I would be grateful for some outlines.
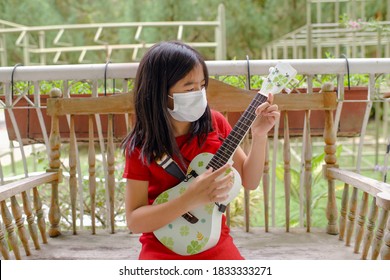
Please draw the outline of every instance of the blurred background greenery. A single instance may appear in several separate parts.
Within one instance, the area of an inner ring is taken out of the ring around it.
[[[129,0],[125,1],[111,0],[18,0],[16,5],[14,0],[0,0],[0,19],[28,26],[43,26],[52,25],[127,22],[182,21],[214,21],[217,17],[219,4],[224,4],[226,16],[226,28],[227,54],[226,59],[245,59],[246,55],[253,59],[259,59],[261,55],[261,46],[284,35],[306,24],[307,17],[306,0],[210,0]],[[382,20],[386,19],[387,0],[367,0],[364,9],[365,18]],[[136,31],[128,29],[119,29],[110,33],[104,33],[104,41],[122,44],[130,41]],[[143,33],[144,41],[153,42],[168,39],[169,28],[162,30],[149,30]],[[335,10],[331,8],[334,3],[327,3],[322,6],[321,22],[334,22]],[[196,41],[198,37],[214,37],[214,32],[198,29],[186,35],[186,41]],[[72,35],[75,45],[82,45],[89,35]],[[22,53],[12,53],[10,66],[23,61]],[[214,50],[202,49],[203,54],[208,61],[214,59]],[[105,62],[104,55],[96,55],[88,59],[93,63]],[[123,56],[114,61],[129,62],[130,56]],[[313,8],[311,17],[315,18],[318,12]],[[94,36],[93,31],[90,36]]]

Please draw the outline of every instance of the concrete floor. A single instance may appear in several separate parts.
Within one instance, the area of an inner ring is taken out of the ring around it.
[[[327,235],[323,230],[315,229],[310,233],[306,233],[305,229],[291,229],[291,232],[287,233],[282,229],[276,228],[271,228],[269,233],[265,233],[263,228],[256,228],[247,233],[240,229],[232,229],[232,235],[236,244],[245,258],[249,260],[253,259],[274,260],[358,260],[361,255],[353,253],[353,247],[346,247],[343,242],[338,240],[338,236]],[[22,258],[29,260],[75,260],[137,260],[140,247],[138,240],[139,235],[130,234],[124,231],[113,234],[103,231],[99,231],[95,236],[86,231],[82,231],[77,236],[67,232],[56,238],[49,238],[48,244],[43,244],[40,251],[32,249],[32,255],[27,257],[22,253]],[[20,248],[22,252],[24,248]]]

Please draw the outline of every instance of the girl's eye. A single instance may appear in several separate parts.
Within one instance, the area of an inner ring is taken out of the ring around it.
[[[195,88],[190,88],[192,89],[188,89],[187,92],[197,91],[196,90]],[[204,89],[205,88],[205,84],[203,85],[201,85],[201,89]]]

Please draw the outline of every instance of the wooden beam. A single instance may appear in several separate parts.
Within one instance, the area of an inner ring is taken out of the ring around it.
[[[133,101],[132,103],[133,97],[132,93],[123,93],[109,96],[95,97],[86,97],[64,98],[49,98],[47,101],[47,114],[51,116],[57,115],[58,116],[69,114],[85,115],[94,114],[129,113],[134,112]]]
[[[348,184],[366,192],[376,197],[378,193],[385,192],[389,192],[390,184],[385,183],[374,179],[369,178],[360,174],[350,171],[344,170],[337,168],[327,168],[326,171],[326,176],[329,178],[338,180]]]
[[[278,105],[280,111],[286,110],[290,111],[313,110],[335,110],[337,106],[336,92],[327,92],[325,93],[315,93],[293,94],[276,94],[275,96],[274,103]]]
[[[378,193],[376,201],[377,206],[378,206],[388,211],[390,211],[390,192],[380,192],[382,193]]]
[[[60,177],[58,172],[47,172],[42,174],[27,178],[22,179],[20,180],[2,185],[0,189],[0,201],[2,201],[6,199],[43,184],[52,182],[53,181],[59,180]]]
[[[49,98],[47,102],[47,114],[51,116],[56,115],[77,114],[77,115],[100,114],[111,114],[134,113],[133,98],[132,92],[100,97],[66,98]],[[222,112],[241,112],[245,110],[257,93],[257,91],[251,91],[235,87],[214,79],[210,79],[207,94],[208,103],[212,109]],[[289,94],[275,94],[274,103],[278,105],[280,110],[335,110],[337,105],[336,93],[331,92],[325,93]]]

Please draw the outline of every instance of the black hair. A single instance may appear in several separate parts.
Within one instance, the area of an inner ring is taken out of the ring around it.
[[[136,118],[134,128],[126,137],[122,142],[122,148],[126,151],[130,152],[138,147],[141,151],[141,158],[149,164],[155,157],[159,158],[165,153],[171,156],[176,155],[183,161],[177,146],[169,118],[168,105],[168,97],[169,89],[196,67],[200,65],[203,69],[206,89],[208,84],[208,72],[207,67],[203,58],[198,51],[186,44],[176,41],[170,41],[157,43],[147,51],[140,62],[136,75],[134,86],[134,105]],[[198,145],[202,145],[208,134],[212,130],[211,113],[208,105],[204,114],[196,121],[191,123],[190,134],[189,140],[198,135]]]

